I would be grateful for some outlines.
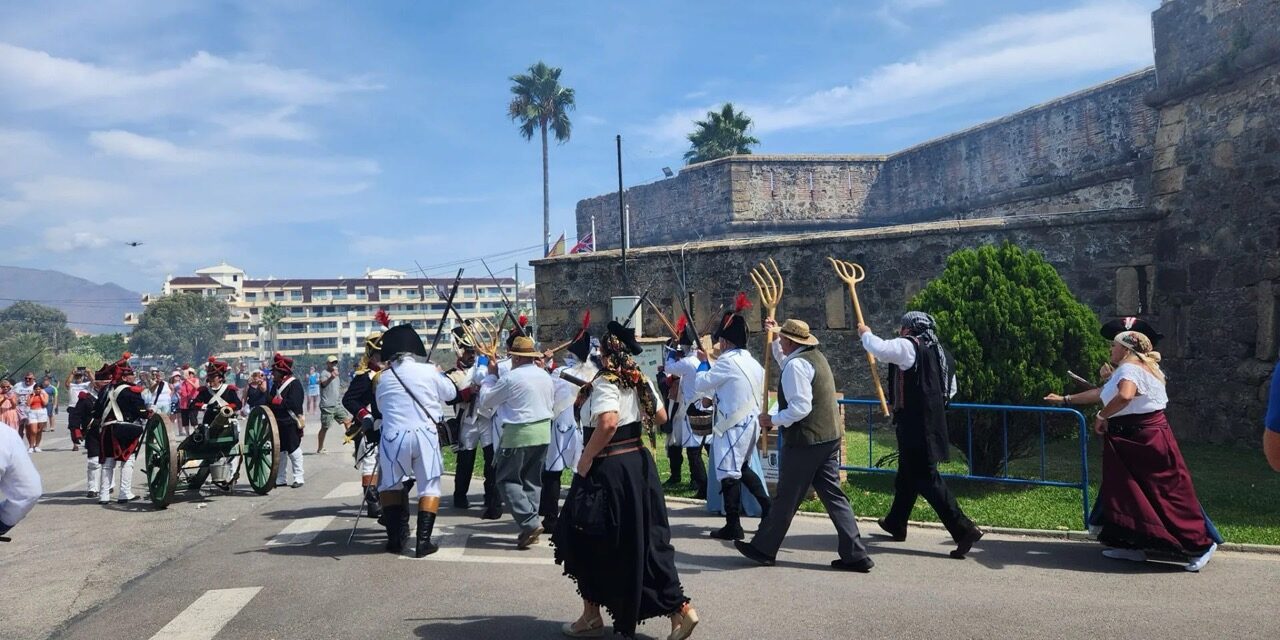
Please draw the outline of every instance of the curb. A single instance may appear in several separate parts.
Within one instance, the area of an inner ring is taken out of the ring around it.
[[[1073,530],[1049,530],[1002,527],[982,527],[985,532],[995,534],[1060,540],[1076,542],[1097,542],[1095,538],[1085,531]],[[1225,542],[1219,545],[1219,551],[1260,554],[1280,556],[1280,545],[1272,545]],[[666,497],[667,502],[689,505],[705,505],[705,501],[690,498],[676,497]],[[941,523],[910,521],[910,526],[928,529],[945,530]],[[798,511],[797,516],[826,519],[827,513]],[[855,518],[861,523],[876,523],[876,518],[862,516]]]

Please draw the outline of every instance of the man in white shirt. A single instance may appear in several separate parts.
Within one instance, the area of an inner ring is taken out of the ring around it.
[[[456,387],[435,365],[426,361],[426,347],[411,325],[397,325],[383,334],[381,351],[386,367],[375,376],[374,416],[381,419],[381,435],[378,454],[380,470],[379,491],[388,538],[387,551],[400,553],[408,533],[408,510],[405,481],[414,477],[418,495],[416,557],[420,558],[438,551],[431,537],[439,506],[443,468],[438,429],[443,427],[443,405],[456,397]]]
[[[779,362],[781,371],[778,394],[778,410],[774,415],[764,414],[760,419],[763,428],[782,428],[782,455],[774,508],[762,522],[751,542],[735,541],[735,547],[745,556],[765,566],[771,566],[796,512],[812,485],[837,530],[839,558],[831,563],[834,568],[865,573],[874,566],[861,539],[852,508],[841,487],[839,478],[840,452],[843,445],[843,421],[837,403],[835,382],[828,361],[818,348],[819,340],[802,320],[788,319],[779,329],[772,320],[766,321],[766,330],[780,336],[772,342],[773,357]]]
[[[770,500],[762,480],[748,465],[759,436],[759,416],[763,399],[764,369],[744,348],[749,336],[746,320],[737,313],[727,313],[713,338],[718,341],[721,354],[708,371],[701,371],[696,374],[695,394],[715,398],[712,446],[711,452],[714,472],[719,480],[726,520],[725,527],[710,533],[711,537],[724,540],[741,540],[745,535],[741,527],[742,491],[744,484],[762,507],[762,517],[768,517]],[[700,362],[709,362],[708,354],[701,350],[696,354]]]
[[[950,458],[945,410],[955,392],[954,364],[937,337],[935,320],[926,313],[915,311],[903,315],[898,337],[887,340],[880,339],[865,325],[857,326],[863,347],[875,357],[890,364],[889,400],[893,409],[899,453],[898,468],[895,478],[895,496],[889,513],[877,524],[896,541],[906,540],[908,518],[918,497],[924,496],[958,545],[950,557],[961,559],[984,534],[963,512],[937,470],[937,464]]]
[[[694,434],[690,425],[688,411],[690,405],[699,398],[696,392],[696,376],[701,363],[696,354],[694,332],[682,316],[683,327],[678,340],[678,349],[666,363],[665,370],[668,376],[678,378],[675,406],[673,412],[670,450],[674,448],[677,454],[682,448],[689,462],[690,475],[697,492],[694,498],[707,499],[707,472],[702,458],[703,448],[708,442],[709,437]],[[672,455],[672,479],[679,477],[677,466],[679,458]]]
[[[0,501],[0,537],[4,536],[10,529],[18,524],[33,508],[42,494],[41,479],[29,455],[26,444],[16,430],[0,425],[0,492],[4,497]]]
[[[496,409],[494,421],[501,424],[496,466],[497,483],[520,530],[516,546],[523,550],[536,543],[543,530],[539,517],[541,477],[550,435],[554,404],[554,386],[550,375],[537,363],[543,356],[529,337],[519,336],[512,341],[508,352],[511,358],[511,370],[501,374],[498,362],[488,362],[488,374],[482,383],[476,410]]]

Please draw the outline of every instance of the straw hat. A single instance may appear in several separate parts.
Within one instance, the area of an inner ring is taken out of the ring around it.
[[[819,340],[811,334],[808,323],[795,319],[787,319],[778,330],[778,333],[796,343],[805,346],[814,346],[819,344]]]
[[[533,340],[525,336],[517,336],[511,343],[508,353],[510,356],[534,358],[540,358],[544,355],[537,351]]]

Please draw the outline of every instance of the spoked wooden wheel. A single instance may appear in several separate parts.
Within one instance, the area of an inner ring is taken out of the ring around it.
[[[249,414],[246,424],[243,467],[250,486],[256,493],[264,495],[274,488],[276,475],[280,461],[280,444],[279,431],[273,414],[265,407],[260,406],[254,408]]]
[[[179,466],[178,451],[171,439],[163,415],[154,415],[146,422],[144,435],[147,481],[150,499],[157,508],[164,509],[169,504],[178,482]]]

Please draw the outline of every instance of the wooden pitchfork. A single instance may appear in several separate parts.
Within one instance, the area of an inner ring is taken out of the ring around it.
[[[775,320],[775,314],[784,290],[784,281],[773,258],[768,258],[767,264],[762,262],[751,270],[750,275],[759,292],[762,306],[765,308],[767,320]],[[762,407],[765,412],[769,411],[769,365],[772,353],[772,332],[767,329],[764,333],[764,349],[762,357],[764,376]],[[758,445],[762,456],[767,455],[768,449],[768,436],[761,432]]]
[[[856,284],[865,280],[865,269],[858,264],[827,257],[839,277],[848,287],[859,326],[865,324],[856,289]],[[879,377],[875,357],[867,351],[867,359],[870,367],[872,380],[884,415],[888,417],[890,413]]]

